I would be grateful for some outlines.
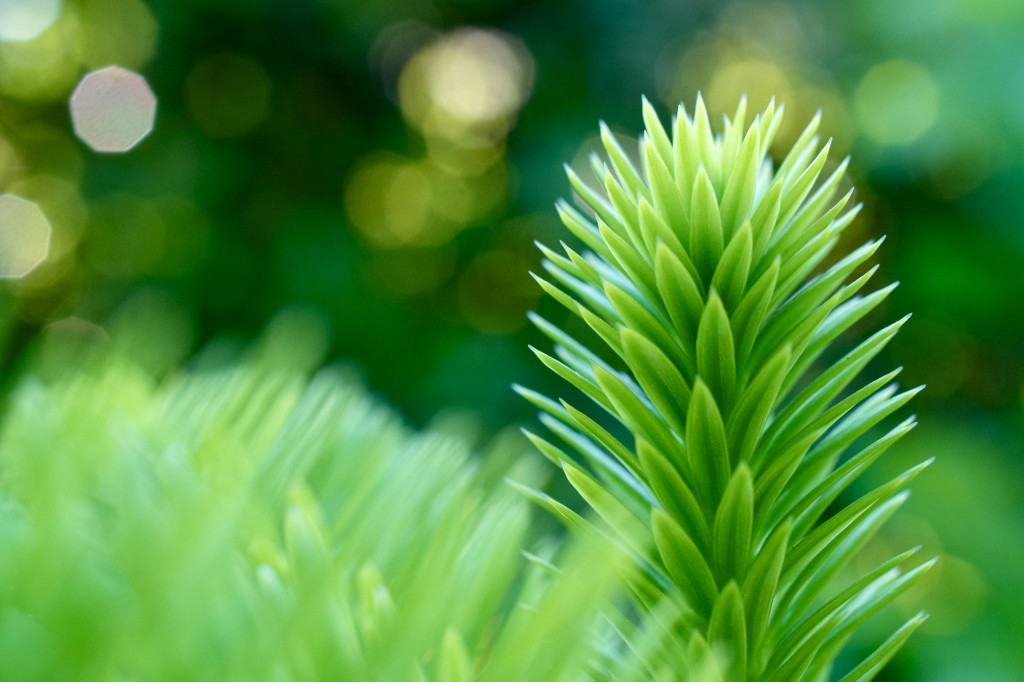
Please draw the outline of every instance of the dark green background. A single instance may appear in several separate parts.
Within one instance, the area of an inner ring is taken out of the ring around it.
[[[916,483],[912,499],[871,552],[918,544],[943,557],[925,588],[903,599],[894,611],[907,617],[924,605],[934,615],[880,680],[1015,680],[1024,635],[1024,461],[1022,455],[1024,349],[1024,4],[1010,0],[852,0],[843,3],[678,1],[353,0],[91,0],[65,3],[60,20],[32,43],[0,43],[0,189],[37,202],[54,228],[52,256],[26,278],[4,284],[8,368],[17,368],[27,343],[43,327],[70,317],[103,327],[128,309],[160,321],[153,343],[183,355],[212,337],[251,338],[287,305],[322,329],[326,359],[348,358],[361,368],[368,383],[418,425],[445,408],[468,408],[491,430],[532,419],[532,410],[508,389],[512,381],[559,392],[526,349],[541,338],[525,325],[525,311],[536,308],[557,315],[526,274],[540,265],[533,239],[552,244],[564,236],[551,205],[569,190],[560,167],[593,145],[598,117],[623,134],[640,130],[640,95],[647,95],[666,119],[680,100],[691,106],[699,89],[717,114],[731,110],[744,90],[756,112],[772,94],[788,106],[779,152],[820,106],[836,159],[852,153],[851,176],[865,209],[852,232],[860,240],[887,234],[878,281],[902,281],[872,324],[915,312],[884,362],[904,366],[904,385],[930,384],[915,403],[922,425],[880,470],[934,455],[939,461]],[[127,154],[96,154],[74,136],[67,101],[81,75],[113,62],[145,75],[159,102],[154,132]],[[455,126],[432,98],[444,59],[457,61],[456,88],[475,114]],[[473,91],[465,69],[491,83],[519,83],[519,97],[502,87]],[[381,225],[410,226],[416,229],[399,239]]]

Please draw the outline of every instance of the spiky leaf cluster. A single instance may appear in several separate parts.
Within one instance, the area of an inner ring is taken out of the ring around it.
[[[590,159],[600,187],[590,186],[568,167],[570,183],[588,210],[558,203],[559,216],[584,249],[562,244],[562,254],[542,246],[546,276],[536,278],[547,293],[577,316],[595,333],[585,342],[537,315],[532,320],[555,344],[554,355],[535,350],[542,362],[622,425],[619,430],[594,410],[520,389],[539,409],[553,439],[530,435],[609,528],[606,532],[631,554],[637,568],[632,588],[644,610],[668,599],[682,610],[673,646],[691,652],[714,651],[724,680],[819,680],[860,623],[907,588],[931,563],[907,569],[909,551],[836,588],[833,582],[855,554],[906,499],[906,485],[925,465],[915,467],[828,514],[833,504],[886,449],[915,425],[912,416],[876,438],[874,428],[905,404],[917,390],[899,392],[893,382],[898,370],[864,381],[857,377],[906,320],[882,328],[830,365],[819,362],[836,339],[884,300],[893,286],[864,293],[875,267],[863,271],[880,243],[874,240],[838,258],[832,251],[860,208],[848,207],[852,191],[836,196],[848,162],[824,176],[830,143],[820,146],[816,116],[777,167],[767,155],[784,113],[773,105],[747,125],[745,102],[716,135],[700,98],[691,117],[681,106],[668,132],[645,100],[646,131],[639,140],[639,167],[606,126],[600,131],[607,157]],[[923,617],[912,619],[844,680],[868,680],[887,660]],[[573,524],[586,523],[554,500],[535,496]]]

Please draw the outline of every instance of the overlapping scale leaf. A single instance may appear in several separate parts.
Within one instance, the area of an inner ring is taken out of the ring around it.
[[[650,102],[643,101],[644,131],[635,156],[603,123],[601,135],[608,158],[591,161],[600,185],[588,185],[572,170],[568,175],[584,210],[559,202],[558,214],[582,247],[562,245],[562,253],[546,248],[544,289],[595,333],[575,339],[538,316],[534,321],[557,344],[556,357],[537,352],[544,363],[601,408],[595,411],[526,395],[555,418],[548,420],[563,441],[574,431],[586,445],[574,465],[539,441],[609,526],[607,531],[644,561],[651,585],[698,616],[670,638],[681,652],[715,651],[725,680],[810,679],[830,664],[852,628],[928,568],[903,568],[910,556],[900,555],[872,580],[827,592],[854,554],[898,507],[917,466],[827,517],[863,472],[915,424],[912,419],[876,432],[916,391],[898,392],[891,383],[898,370],[858,384],[855,379],[895,334],[903,320],[873,335],[827,366],[833,344],[881,305],[892,287],[864,291],[875,269],[868,266],[882,241],[871,241],[838,257],[832,253],[859,210],[844,179],[848,160],[833,165],[818,133],[820,116],[815,117],[778,164],[768,156],[784,113],[774,102],[751,121],[744,101],[718,133],[700,96],[691,115],[681,105],[671,125],[663,126]],[[864,680],[888,659],[918,621],[913,620],[849,675]],[[744,638],[725,636],[742,619]]]

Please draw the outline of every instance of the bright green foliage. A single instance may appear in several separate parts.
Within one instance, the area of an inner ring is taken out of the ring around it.
[[[862,293],[875,268],[862,272],[880,242],[871,242],[838,259],[832,252],[860,207],[847,208],[851,193],[835,198],[847,162],[823,178],[829,144],[820,148],[815,118],[777,168],[767,156],[783,113],[773,105],[747,125],[745,102],[716,136],[700,98],[692,117],[681,107],[668,132],[646,101],[638,168],[606,128],[601,132],[609,160],[591,159],[601,189],[592,188],[570,168],[569,180],[588,208],[584,214],[563,201],[557,208],[565,225],[587,248],[581,253],[564,244],[564,255],[543,247],[547,278],[537,278],[543,288],[595,332],[595,343],[585,343],[538,316],[533,321],[556,343],[554,357],[537,350],[541,360],[625,427],[602,427],[605,417],[522,390],[544,413],[541,420],[576,456],[537,436],[531,436],[608,527],[607,534],[630,553],[637,568],[631,583],[642,612],[667,601],[680,609],[663,646],[687,654],[713,651],[721,680],[825,680],[835,657],[860,623],[911,585],[931,564],[906,569],[911,551],[852,581],[836,580],[850,560],[906,499],[905,487],[924,465],[914,468],[829,515],[824,513],[885,449],[915,426],[911,417],[873,440],[863,438],[918,391],[898,392],[892,383],[897,371],[860,384],[855,377],[896,333],[903,320],[882,329],[828,366],[818,367],[833,341],[877,306],[892,288]],[[847,679],[869,680],[923,618],[915,617]],[[622,429],[632,437],[626,443],[613,434]]]
[[[553,574],[540,559],[532,566],[520,556],[527,541],[529,503],[502,481],[506,475],[535,480],[508,441],[485,457],[471,457],[465,438],[450,426],[412,434],[388,411],[374,404],[344,371],[326,369],[311,379],[286,363],[304,343],[299,337],[272,340],[241,366],[200,359],[196,368],[159,382],[128,361],[97,361],[84,370],[64,370],[50,383],[29,375],[9,397],[0,437],[0,674],[3,680],[359,680],[444,682],[583,679],[598,607],[619,581],[608,550],[582,545],[558,554],[565,575]],[[276,360],[263,351],[275,347],[284,351]]]

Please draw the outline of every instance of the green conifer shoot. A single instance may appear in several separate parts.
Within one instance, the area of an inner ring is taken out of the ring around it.
[[[542,410],[541,420],[556,438],[529,435],[596,513],[604,532],[634,558],[630,586],[641,614],[664,602],[678,606],[674,623],[663,623],[668,647],[714,661],[700,679],[785,682],[826,679],[838,653],[863,621],[914,583],[934,562],[911,562],[912,551],[897,555],[865,575],[837,581],[852,558],[906,499],[906,485],[929,463],[923,462],[829,514],[838,499],[886,449],[915,426],[912,416],[879,435],[874,429],[919,392],[895,388],[897,369],[865,382],[856,379],[907,319],[883,327],[829,365],[821,362],[835,340],[884,301],[894,285],[863,293],[877,266],[866,268],[881,241],[872,241],[837,259],[833,250],[861,207],[849,207],[852,191],[836,198],[847,160],[823,178],[830,142],[820,146],[816,116],[778,166],[767,156],[784,112],[773,103],[748,124],[745,100],[717,134],[699,97],[692,117],[681,107],[667,131],[646,99],[642,110],[647,129],[639,140],[639,167],[605,125],[600,130],[607,157],[591,156],[598,189],[567,168],[569,179],[585,210],[560,201],[558,215],[584,248],[563,245],[560,253],[543,246],[545,275],[535,277],[545,291],[594,331],[581,339],[535,314],[532,321],[554,342],[554,354],[534,350],[543,363],[608,414],[518,389]],[[925,617],[915,616],[842,680],[870,680]]]

